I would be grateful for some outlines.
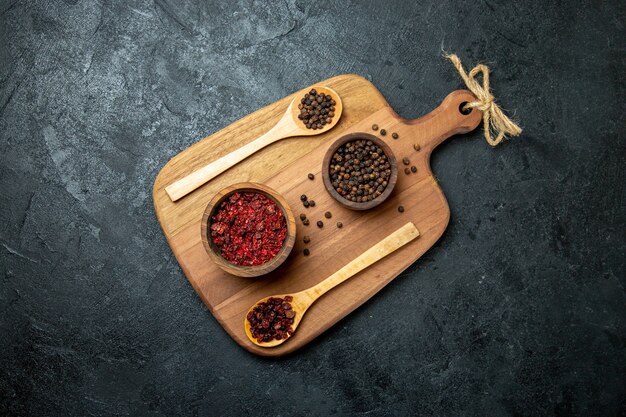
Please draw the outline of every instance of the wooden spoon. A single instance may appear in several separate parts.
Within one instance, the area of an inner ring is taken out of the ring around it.
[[[379,242],[320,283],[308,289],[293,294],[271,295],[260,300],[248,310],[244,319],[245,332],[249,339],[255,344],[262,347],[274,347],[283,343],[288,339],[274,340],[265,343],[257,341],[252,335],[250,329],[250,324],[247,318],[248,313],[258,304],[267,301],[270,297],[281,298],[290,295],[294,298],[291,303],[293,311],[296,313],[292,327],[295,332],[305,313],[314,302],[331,289],[413,240],[419,236],[419,232],[413,223],[409,222]]]
[[[339,95],[332,89],[322,86],[313,86],[297,93],[282,117],[268,132],[242,147],[214,161],[164,188],[172,201],[176,201],[185,196],[226,170],[263,148],[273,143],[286,138],[297,136],[310,136],[325,133],[337,124],[341,116],[343,108]],[[308,129],[298,117],[300,112],[298,105],[305,92],[311,89],[315,89],[319,92],[329,95],[335,100],[335,111],[331,123],[325,125],[320,129]]]

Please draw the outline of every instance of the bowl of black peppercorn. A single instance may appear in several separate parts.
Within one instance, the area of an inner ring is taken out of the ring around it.
[[[324,157],[322,171],[324,185],[329,194],[339,203],[348,208],[356,210],[366,210],[377,206],[386,200],[392,192],[397,180],[398,174],[397,161],[389,145],[379,138],[368,133],[358,132],[345,135],[334,142],[329,148]]]

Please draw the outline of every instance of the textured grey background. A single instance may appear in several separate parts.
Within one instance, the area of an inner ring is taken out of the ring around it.
[[[181,415],[239,416],[260,414],[282,416],[547,416],[626,416],[625,179],[626,11],[624,2],[439,1],[412,2],[258,1],[9,1],[0,2],[0,415],[72,416]],[[483,61],[493,69],[492,84],[500,103],[523,122],[524,135],[492,150],[478,131],[449,141],[434,154],[433,167],[453,209],[449,229],[436,246],[372,300],[303,350],[281,360],[250,356],[227,336],[198,298],[177,265],[156,222],[151,201],[151,182],[168,159],[198,140],[253,111],[313,82],[342,73],[359,73],[372,81],[401,115],[414,118],[427,112],[461,84],[451,65],[441,57],[442,49],[458,53],[467,66]]]

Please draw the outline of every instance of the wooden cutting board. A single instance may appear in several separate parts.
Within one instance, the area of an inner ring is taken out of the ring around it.
[[[199,142],[172,158],[157,176],[153,190],[155,211],[168,242],[182,269],[196,291],[218,321],[237,343],[252,353],[270,356],[284,355],[303,346],[361,305],[414,262],[438,240],[448,224],[450,212],[447,202],[430,169],[429,161],[432,150],[449,136],[474,130],[481,121],[482,113],[475,110],[464,116],[459,110],[460,104],[476,99],[470,92],[463,90],[453,92],[432,112],[416,120],[404,120],[392,110],[378,90],[368,80],[356,75],[342,75],[317,83],[332,88],[340,95],[344,105],[343,115],[335,128],[319,136],[286,139],[269,146],[175,203],[166,194],[165,187],[210,162],[253,140],[271,128],[283,114],[296,93],[249,115]],[[297,220],[296,244],[290,256],[282,266],[265,277],[253,279],[228,275],[212,263],[201,242],[201,222],[204,209],[215,193],[225,186],[240,182],[261,182],[281,193],[293,210]],[[421,233],[419,238],[332,290],[311,307],[296,333],[286,343],[274,348],[262,348],[250,343],[244,332],[245,313],[258,300],[268,295],[296,292],[317,284],[408,221],[412,221]],[[324,188],[321,172],[323,157],[329,145],[343,135],[351,132],[369,132],[383,138],[391,147],[398,161],[400,171],[397,184],[389,199],[376,208],[362,212],[346,209],[333,200]],[[316,207],[305,209],[299,201],[302,193],[316,201]],[[406,156],[418,172],[405,175],[402,160]],[[303,235],[311,236],[310,257],[303,256]],[[298,217],[303,211],[312,222],[305,227]],[[373,123],[388,132],[386,136],[372,130]],[[317,219],[325,222],[322,230],[315,226]],[[323,217],[326,211],[333,213],[330,220]],[[335,227],[338,220],[344,224],[342,230]],[[315,174],[315,181],[307,178],[308,172]],[[400,204],[406,209],[402,214],[397,210]],[[394,131],[400,136],[395,140],[391,137]],[[419,144],[420,150],[416,152],[414,144]]]

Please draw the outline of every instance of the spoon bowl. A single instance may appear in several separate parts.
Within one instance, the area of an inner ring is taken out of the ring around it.
[[[291,294],[273,295],[257,301],[246,313],[244,320],[245,333],[252,343],[258,346],[268,348],[278,346],[293,336],[305,313],[313,303],[331,289],[398,249],[410,242],[419,236],[419,232],[413,223],[409,222],[380,241],[336,272],[321,282],[314,286],[299,292]],[[283,298],[288,295],[294,298],[290,303],[295,313],[292,334],[280,340],[272,340],[268,342],[260,342],[252,335],[249,322],[247,318],[249,312],[260,303],[266,301],[270,298]]]
[[[296,125],[298,133],[290,136],[310,136],[324,133],[333,128],[338,122],[342,114],[343,108],[342,102],[338,94],[333,89],[323,86],[316,85],[305,90],[301,90],[295,98],[291,102],[284,116],[277,124],[278,125],[285,120],[286,126],[290,122]],[[308,129],[298,117],[301,110],[297,107],[304,94],[313,89],[326,95],[329,95],[336,101],[334,115],[330,124],[323,125],[321,129]],[[291,120],[288,122],[289,118],[286,115],[291,114]]]
[[[252,336],[250,323],[247,319],[248,313],[254,309],[259,304],[266,301],[271,298],[284,298],[286,296],[290,295],[294,298],[290,303],[295,314],[294,319],[294,323],[291,325],[294,331],[294,332],[300,323],[305,313],[315,300],[311,300],[309,295],[304,291],[293,294],[287,294],[268,296],[256,302],[246,313],[246,317],[244,320],[245,331],[248,338],[255,344],[262,347],[275,347],[285,342],[289,337],[279,340],[274,339],[268,342],[259,342]]]

